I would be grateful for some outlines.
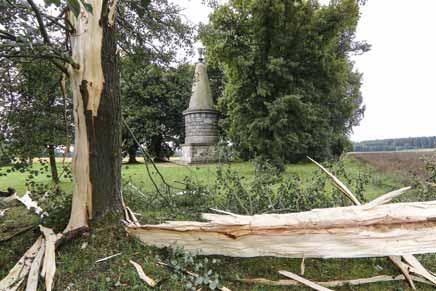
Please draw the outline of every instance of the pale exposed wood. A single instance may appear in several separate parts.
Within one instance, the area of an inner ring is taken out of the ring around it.
[[[10,208],[6,208],[4,209],[0,209],[0,217],[3,217],[5,214]]]
[[[89,146],[85,110],[90,110],[93,117],[97,116],[99,106],[104,84],[104,75],[101,61],[102,57],[101,53],[103,36],[103,29],[100,23],[103,0],[96,0],[88,3],[92,5],[93,13],[88,13],[84,8],[82,2],[78,2],[81,7],[79,17],[75,17],[70,11],[69,16],[69,20],[75,29],[75,33],[70,36],[72,58],[78,67],[70,67],[69,71],[71,83],[71,88],[73,93],[75,132],[74,156],[72,162],[72,170],[74,179],[73,188],[73,197],[71,214],[69,222],[64,232],[69,232],[75,229],[89,226],[87,220],[92,218],[92,185],[90,181]],[[86,90],[87,105],[81,94]]]
[[[427,253],[436,252],[436,201],[424,202],[385,204],[370,208],[363,206],[355,206],[321,209],[298,213],[245,216],[237,216],[210,214],[203,215],[209,222],[180,221],[157,225],[127,226],[128,233],[138,238],[145,243],[161,247],[173,245],[179,245],[190,251],[198,251],[203,254],[216,254],[239,257],[268,256],[291,257],[320,257],[324,258],[335,257],[339,258],[356,257],[370,257]]]
[[[10,271],[6,277],[0,281],[0,290],[15,290],[12,288],[18,288],[24,280],[29,272],[33,260],[37,254],[41,246],[43,238],[40,236],[35,242],[25,253],[16,264]]]
[[[109,26],[113,26],[115,22],[116,16],[116,11],[118,0],[113,0],[111,4],[109,9],[108,20],[108,24]]]
[[[311,160],[323,170],[333,181],[338,188],[347,196],[351,195],[352,201],[355,205],[361,205],[360,201],[356,197],[340,180],[328,171],[321,165],[313,160],[309,158]],[[390,202],[394,198],[408,190],[404,188],[399,190],[385,194],[376,199],[369,204],[370,205],[366,204],[367,207],[372,207],[386,203]],[[410,275],[409,269],[405,267],[405,266],[401,261],[401,257],[396,258],[396,257],[389,256],[389,259],[396,265],[397,265],[405,277],[410,286],[414,291],[416,288]]]
[[[113,255],[103,258],[100,259],[95,262],[95,263],[99,263],[110,259],[118,256],[122,254],[121,252],[119,253],[117,253]]]
[[[331,288],[336,287],[347,286],[349,285],[354,286],[374,283],[383,282],[389,282],[406,280],[404,275],[391,276],[385,275],[381,275],[368,278],[364,278],[345,280],[335,280],[331,281],[323,282],[316,281],[315,283],[322,286]],[[239,279],[238,281],[249,284],[255,284],[271,286],[297,286],[301,284],[297,281],[291,280],[270,280],[263,278],[250,278],[248,279]],[[426,280],[416,276],[412,276],[413,280],[421,283],[434,286]]]
[[[332,290],[317,284],[302,277],[298,276],[298,275],[288,271],[279,271],[280,274],[291,279],[296,281],[313,289],[319,291],[332,291]]]
[[[146,275],[141,266],[137,263],[131,260],[130,261],[130,262],[135,268],[141,280],[143,280],[148,286],[152,287],[152,288],[156,286],[157,284],[155,280]]]
[[[45,251],[45,240],[43,239],[41,246],[36,256],[31,265],[26,285],[26,291],[36,291],[38,286],[38,283],[39,271],[41,267],[43,258]]]
[[[349,190],[347,186],[343,183],[336,177],[320,164],[311,158],[309,157],[307,157],[308,159],[314,163],[325,173],[331,178],[334,183],[335,186],[342,192],[356,205],[361,205],[360,201],[356,198],[354,194]]]
[[[431,282],[436,285],[436,277],[425,269],[422,265],[414,256],[410,255],[406,255],[402,257],[406,263],[410,265],[410,269],[409,267],[410,272],[414,273],[423,277]]]
[[[305,257],[303,256],[301,261],[300,268],[300,275],[301,275],[303,276],[305,272]]]
[[[218,213],[223,214],[230,215],[238,217],[239,216],[238,214],[234,214],[234,213],[218,209],[212,208],[210,208],[210,210]]]
[[[41,275],[45,278],[46,291],[51,291],[53,286],[53,281],[56,270],[55,256],[55,252],[57,237],[53,230],[40,225],[40,229],[43,234],[45,238],[45,251],[44,258]]]
[[[21,197],[17,197],[16,200],[17,200],[23,204],[26,208],[30,210],[33,209],[37,215],[44,215],[44,212],[42,208],[37,205],[39,204],[35,201],[31,199],[30,194],[31,194],[28,190],[25,195]]]
[[[393,199],[412,189],[411,185],[407,187],[404,187],[400,189],[390,192],[380,196],[373,200],[365,204],[368,207],[372,207],[391,202]]]
[[[400,270],[403,275],[404,275],[405,279],[413,290],[416,290],[416,287],[413,281],[412,277],[410,273],[409,266],[403,262],[402,261],[402,257],[400,256],[389,256],[389,258]]]

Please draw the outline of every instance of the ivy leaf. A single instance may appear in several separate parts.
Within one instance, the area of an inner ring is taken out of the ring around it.
[[[44,3],[45,1],[46,5],[54,4],[56,6],[60,6],[61,2],[60,0],[45,0]]]
[[[78,0],[67,0],[67,5],[71,10],[76,17],[78,17],[80,12],[80,2],[79,4]]]
[[[81,0],[82,3],[86,11],[92,14],[93,14],[93,6],[89,3],[88,3],[83,0]]]

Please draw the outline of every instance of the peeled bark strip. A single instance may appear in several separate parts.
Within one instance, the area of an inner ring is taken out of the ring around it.
[[[385,204],[390,202],[395,198],[412,189],[412,187],[408,186],[385,194],[373,200],[366,204],[364,204],[368,207],[373,207],[379,205]]]
[[[360,201],[356,198],[354,194],[348,189],[345,184],[341,182],[338,178],[331,173],[325,168],[320,164],[308,156],[307,158],[320,168],[325,174],[331,178],[335,186],[342,192],[356,205],[361,205]]]
[[[131,260],[130,261],[130,262],[135,268],[141,280],[145,282],[148,286],[154,288],[157,284],[155,280],[147,276],[143,270],[143,268],[137,263]]]
[[[109,27],[108,12],[109,14],[108,0],[96,0],[88,3],[93,6],[92,13],[87,12],[79,1],[81,8],[80,16],[76,17],[70,12],[70,21],[75,29],[75,33],[70,36],[72,53],[72,58],[78,66],[70,67],[71,88],[73,93],[75,132],[75,141],[73,161],[73,171],[74,181],[72,210],[70,220],[65,232],[88,226],[88,219],[103,216],[111,210],[121,210],[120,178],[121,172],[120,97],[118,63],[116,53],[115,24]]]
[[[55,252],[57,237],[53,230],[42,226],[40,226],[40,231],[44,234],[45,240],[45,249],[43,265],[41,275],[45,278],[46,290],[51,291],[52,289],[54,276],[56,271]]]
[[[342,192],[352,200],[355,205],[361,205],[360,201],[355,196],[339,179],[332,174],[320,164],[313,160],[314,159],[308,158],[313,162],[333,180],[335,186]],[[406,187],[383,195],[365,205],[368,207],[372,207],[390,202],[394,198],[411,189],[411,187]],[[405,267],[405,264],[401,262],[401,257],[397,257],[389,256],[389,258],[401,271],[405,277],[410,286],[414,291],[416,288],[410,275],[409,269]]]
[[[22,283],[29,272],[31,267],[32,262],[35,257],[38,253],[40,248],[43,241],[43,237],[39,237],[36,241],[25,253],[11,270],[8,274],[4,279],[0,281],[0,291],[7,290],[16,290]]]
[[[39,271],[41,267],[45,251],[45,241],[43,240],[40,248],[36,256],[31,265],[31,266],[28,277],[26,287],[26,291],[36,291],[38,286]]]
[[[362,206],[354,206],[313,210],[299,213],[244,216],[238,216],[211,214],[202,215],[210,222],[196,222],[186,221],[170,222],[158,225],[128,226],[127,231],[133,236],[139,238],[142,242],[159,247],[178,245],[182,246],[188,251],[194,251],[209,255],[213,254],[240,257],[270,256],[302,258],[316,257],[321,258],[345,258],[419,254],[436,252],[436,201],[424,202],[387,204],[369,208]]]

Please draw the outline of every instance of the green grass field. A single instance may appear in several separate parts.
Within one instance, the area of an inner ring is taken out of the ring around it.
[[[127,236],[117,218],[109,218],[93,225],[91,235],[68,242],[57,251],[57,271],[55,279],[55,290],[147,290],[146,286],[141,282],[129,260],[134,260],[142,265],[146,274],[160,282],[158,290],[183,290],[184,284],[176,278],[171,270],[156,265],[157,257],[165,259],[168,251],[145,246]],[[249,285],[238,282],[238,278],[264,277],[273,280],[282,278],[277,274],[277,270],[288,270],[299,274],[301,260],[277,258],[252,258],[248,259],[236,258],[214,257],[221,261],[214,266],[214,271],[220,274],[220,281],[227,287],[233,290],[307,290],[302,287],[270,287],[259,285]],[[385,274],[394,275],[399,273],[387,258],[373,258],[369,259],[305,259],[305,277],[315,280],[332,280],[361,278]],[[370,174],[370,182],[365,193],[367,199],[371,199],[390,190],[404,186],[404,177],[378,172],[373,168],[351,159],[346,159],[345,166],[348,171],[355,174],[364,172]],[[180,186],[186,175],[205,185],[213,183],[216,177],[217,164],[186,167],[170,163],[158,164],[159,170],[169,183]],[[39,230],[31,230],[10,240],[0,243],[0,277],[4,277],[9,270],[39,235]],[[12,208],[0,221],[0,240],[15,231],[38,223],[40,219],[18,205]],[[174,213],[173,209],[146,209],[146,202],[130,195],[126,200],[142,222],[158,222],[177,217],[184,218],[183,214]],[[143,164],[123,165],[123,181],[132,183],[141,189],[146,195],[153,192],[153,186],[146,172]],[[337,288],[334,290],[408,290],[405,282],[396,282]],[[287,165],[285,176],[292,173],[300,175],[304,183],[308,182],[317,172],[316,166],[310,164]],[[12,173],[5,177],[0,177],[0,189],[13,186],[22,194],[25,190],[25,176],[21,173]],[[69,213],[64,209],[51,213],[44,223],[58,231],[62,230],[67,221]],[[234,163],[223,167],[230,167],[249,180],[253,178],[255,168],[249,163]],[[430,255],[418,257],[430,269],[436,269],[435,257]],[[61,186],[66,192],[71,192],[71,181],[63,178]],[[96,260],[120,252],[121,255],[101,263],[95,263]],[[44,183],[50,178],[39,176],[35,179]],[[418,283],[419,290],[433,290],[428,287]],[[153,177],[159,178],[153,170]]]

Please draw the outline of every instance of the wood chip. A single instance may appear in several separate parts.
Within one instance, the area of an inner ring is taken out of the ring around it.
[[[5,214],[10,208],[6,208],[4,209],[0,209],[0,217],[3,217]]]
[[[157,285],[157,282],[151,278],[147,276],[143,270],[143,268],[137,263],[131,260],[130,261],[130,262],[135,268],[141,280],[142,280],[149,286],[153,288],[154,287]]]
[[[288,271],[279,271],[280,274],[293,280],[297,281],[302,284],[315,290],[320,291],[332,291],[332,290],[322,286],[318,284],[308,280],[298,275]]]
[[[96,263],[102,262],[118,256],[122,254],[121,252],[119,253],[117,253],[113,255],[103,258],[100,259],[95,262]]]

